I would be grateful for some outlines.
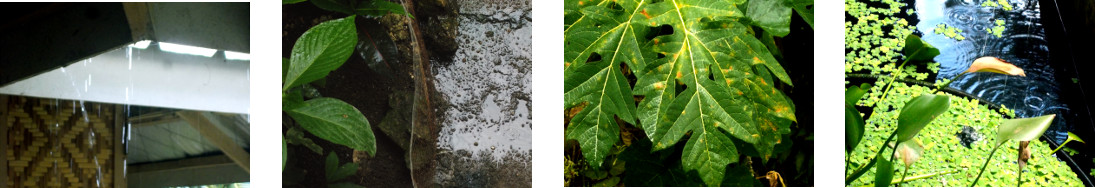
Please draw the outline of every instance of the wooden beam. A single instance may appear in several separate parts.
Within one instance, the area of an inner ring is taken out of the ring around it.
[[[14,15],[23,18],[4,23],[0,30],[0,86],[4,86],[51,70],[56,69],[125,45],[133,41],[124,10],[121,3],[53,3],[41,9],[32,12],[28,15]],[[0,11],[19,11],[20,6],[0,6]]]
[[[226,155],[217,155],[215,156],[199,157],[169,161],[138,164],[129,166],[128,179],[127,186],[133,188],[156,187],[199,186],[204,185],[246,182],[250,181],[249,174],[233,162],[231,158]]]
[[[185,120],[202,135],[202,137],[219,148],[224,153],[244,169],[249,175],[249,153],[245,151],[228,136],[228,135],[218,128],[200,112],[194,111],[180,111],[176,113]]]
[[[234,161],[227,155],[218,155],[214,156],[210,156],[190,158],[169,161],[157,162],[133,165],[129,167],[129,173],[140,173],[164,171],[186,170],[187,169],[204,168],[216,166],[232,165],[236,165]]]

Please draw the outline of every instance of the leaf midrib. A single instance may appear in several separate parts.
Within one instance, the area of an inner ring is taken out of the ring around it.
[[[296,82],[302,78],[304,74],[310,70],[319,68],[313,65],[318,61],[319,57],[329,50],[337,50],[329,47],[334,45],[330,42],[325,43],[316,43],[321,46],[325,46],[320,48],[320,52],[311,58],[311,63],[308,64],[305,69],[298,74],[294,77],[293,82],[288,83],[287,85],[283,86],[283,91],[287,91]],[[339,35],[334,33],[342,33],[344,29],[334,29],[335,27],[332,26],[333,30],[332,35]],[[290,60],[290,65],[295,64],[291,55]],[[325,38],[333,39],[333,37],[322,37]],[[338,40],[328,40],[331,41],[338,42]],[[322,45],[326,43],[328,45]],[[305,83],[301,83],[302,86]],[[301,51],[306,51],[305,49]]]

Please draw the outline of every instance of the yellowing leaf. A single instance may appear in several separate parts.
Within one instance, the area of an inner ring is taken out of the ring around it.
[[[969,69],[963,73],[980,72],[990,72],[1010,75],[1017,76],[1024,76],[1025,78],[1025,73],[1023,69],[1019,68],[1014,65],[995,57],[989,57],[987,56],[976,59],[972,64]]]

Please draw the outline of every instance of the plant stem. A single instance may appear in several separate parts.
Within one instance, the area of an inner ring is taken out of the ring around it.
[[[1017,180],[1017,184],[1016,187],[1020,187],[1022,179],[1021,179],[1023,171],[1021,164],[1018,172]]]
[[[1065,146],[1069,141],[1072,141],[1072,139],[1067,139],[1066,141],[1061,144],[1055,149],[1050,152],[1050,154],[1053,154],[1054,153]]]
[[[963,72],[953,77],[942,85],[937,87],[934,89],[933,89],[931,93],[933,94],[945,88],[949,87],[949,83],[950,85],[954,80],[963,75],[967,73]]]
[[[903,170],[902,177],[899,182],[895,184],[895,187],[900,187],[900,185],[899,184],[904,181],[907,175],[909,166],[905,166],[905,169]],[[893,184],[895,183],[890,183]]]
[[[887,84],[882,96],[879,101],[884,101],[887,96],[892,84],[897,78],[903,68],[903,66],[911,59],[907,58],[906,59],[901,65],[897,67],[897,70],[895,70],[891,79]]]
[[[853,172],[850,176],[846,177],[846,181],[845,185],[848,185],[861,176],[870,168],[876,163],[878,158],[883,156],[880,156],[886,148],[887,148],[885,144],[891,140],[897,135],[895,130],[883,144],[882,148],[880,148],[875,157],[871,159],[868,163],[862,166]]]
[[[1003,145],[1005,143],[1001,143],[997,145],[996,145],[990,153],[989,157],[984,164],[981,169],[981,170],[978,175],[974,180],[972,184],[968,187],[974,187],[977,183],[982,175],[987,165],[992,159],[992,157],[994,154],[999,148],[999,147]]]
[[[950,170],[952,171],[947,171],[928,174],[917,175],[906,178],[903,180],[894,180],[890,183],[894,184],[903,183],[919,180],[936,176],[949,174],[956,173],[959,171],[957,170]],[[873,185],[859,185],[861,186],[856,186],[859,187],[873,187]]]

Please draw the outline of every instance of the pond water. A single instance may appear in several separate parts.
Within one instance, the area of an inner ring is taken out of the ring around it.
[[[442,186],[477,187],[483,186],[526,187],[531,185],[532,118],[531,113],[531,7],[529,1],[508,1],[480,0],[476,1],[459,1],[460,13],[458,17],[459,26],[456,41],[459,46],[452,60],[432,61],[435,85],[437,90],[448,104],[439,105],[442,109],[438,116],[441,127],[438,143],[440,150],[437,154],[438,167],[436,179]]]
[[[1027,72],[1025,77],[988,73],[978,73],[968,74],[956,79],[950,86],[993,103],[1003,105],[1013,110],[1018,117],[1032,117],[1050,114],[1058,114],[1053,125],[1044,134],[1059,143],[1064,141],[1071,127],[1068,123],[1070,115],[1069,107],[1059,99],[1060,88],[1054,76],[1055,72],[1049,64],[1050,55],[1041,22],[1039,1],[1009,0],[1012,10],[1004,10],[1003,5],[994,6],[982,6],[983,1],[965,0],[915,0],[916,19],[920,20],[916,26],[923,39],[940,50],[941,54],[933,59],[941,64],[937,79],[949,79],[968,69],[975,59],[986,56],[996,57],[1011,63]],[[944,34],[939,34],[934,30],[941,24],[963,30],[960,34],[964,40],[957,40]],[[1003,25],[1003,30],[999,36],[989,33]]]

